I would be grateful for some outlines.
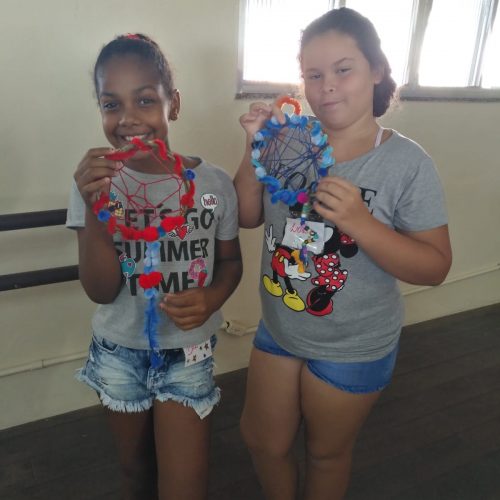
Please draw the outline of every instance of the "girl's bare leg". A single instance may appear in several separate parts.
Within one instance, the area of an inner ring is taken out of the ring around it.
[[[112,433],[115,439],[122,475],[124,494],[124,500],[157,500],[157,479],[153,422],[153,414],[151,410],[137,413],[125,413],[106,410]]]
[[[248,371],[246,399],[241,421],[241,432],[251,454],[256,471],[265,494],[268,500],[294,500],[297,494],[298,472],[297,462],[290,452],[301,421],[299,392],[300,376],[302,361],[295,358],[272,355],[254,348],[251,355]]]
[[[158,471],[159,500],[203,500],[207,499],[209,446],[210,442],[210,430],[211,416],[200,419],[193,409],[172,401],[163,402],[155,401],[154,406],[155,436]]]
[[[342,391],[321,380],[311,373],[304,364],[301,375],[301,404],[306,430],[306,445],[307,457],[305,496],[305,500],[341,500],[346,492],[350,476],[352,453],[357,436],[372,407],[379,397],[380,392],[365,394],[355,394]]]

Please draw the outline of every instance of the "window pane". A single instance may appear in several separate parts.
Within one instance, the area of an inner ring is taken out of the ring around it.
[[[373,0],[347,0],[346,6],[356,10],[369,19],[374,25],[381,40],[382,49],[387,57],[392,69],[392,75],[398,85],[404,84],[408,54],[411,32],[411,21],[413,0],[386,0],[383,2],[377,2]]]
[[[483,74],[482,87],[487,88],[500,87],[500,10],[496,16],[495,24],[488,40],[486,47],[485,56],[483,62]]]
[[[434,0],[427,27],[421,54],[419,70],[419,85],[427,86],[465,87],[469,85],[469,79],[479,24],[481,6],[482,0],[462,0],[458,2],[454,0]]]
[[[300,79],[299,63],[297,58],[301,31],[313,20],[330,9],[330,0],[248,0],[245,15],[243,69],[243,81],[262,81],[278,83],[299,83]]]

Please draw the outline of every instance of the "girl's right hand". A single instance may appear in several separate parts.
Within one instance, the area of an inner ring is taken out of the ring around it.
[[[285,123],[285,118],[281,108],[275,103],[283,96],[279,96],[272,104],[268,104],[261,102],[250,103],[249,112],[242,115],[239,120],[241,125],[246,132],[248,137],[252,139],[255,134],[261,129],[263,128],[265,122],[273,116],[275,116],[279,123]]]
[[[90,149],[85,155],[78,166],[74,176],[78,189],[84,201],[89,208],[94,204],[101,192],[108,192],[112,177],[114,177],[119,166],[118,162],[106,159],[105,155],[113,152],[114,150],[108,147]]]

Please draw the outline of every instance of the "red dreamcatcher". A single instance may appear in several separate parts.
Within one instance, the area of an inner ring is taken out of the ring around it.
[[[165,169],[165,174],[153,180],[145,182],[136,177],[133,172],[122,167],[117,170],[121,183],[112,181],[109,193],[101,193],[93,206],[93,211],[99,220],[105,223],[110,234],[119,233],[124,240],[142,240],[146,242],[143,274],[139,276],[139,284],[143,289],[148,302],[145,312],[144,332],[148,339],[151,350],[151,365],[158,368],[163,362],[159,354],[159,345],[157,337],[157,327],[159,319],[156,304],[158,293],[157,287],[163,278],[162,273],[156,270],[159,260],[160,239],[173,231],[181,231],[186,222],[185,216],[188,209],[194,206],[195,181],[195,175],[192,170],[183,168],[181,157],[175,153],[169,152],[164,142],[158,139],[151,141],[144,141],[136,136],[123,148],[105,156],[107,159],[124,162],[140,151],[148,152]],[[119,200],[118,191],[127,202],[127,208],[133,209],[135,213],[147,215],[145,228],[135,227],[127,218],[123,205]],[[163,198],[159,202],[153,203],[149,200],[148,190],[153,185],[161,188]],[[158,207],[164,206],[165,203],[179,207],[164,214],[160,214]],[[170,169],[166,166],[173,160],[173,165]]]

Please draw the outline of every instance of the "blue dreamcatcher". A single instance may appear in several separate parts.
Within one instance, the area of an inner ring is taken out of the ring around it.
[[[305,222],[310,211],[319,180],[329,174],[330,167],[334,166],[333,148],[329,145],[327,136],[322,130],[321,124],[316,118],[302,115],[299,101],[290,97],[284,97],[277,101],[277,105],[282,107],[286,104],[293,106],[294,110],[293,114],[284,113],[285,123],[281,125],[274,116],[266,122],[264,127],[254,135],[251,156],[257,179],[264,184],[271,195],[271,203],[282,202],[292,207],[298,204],[301,208],[301,222]]]

